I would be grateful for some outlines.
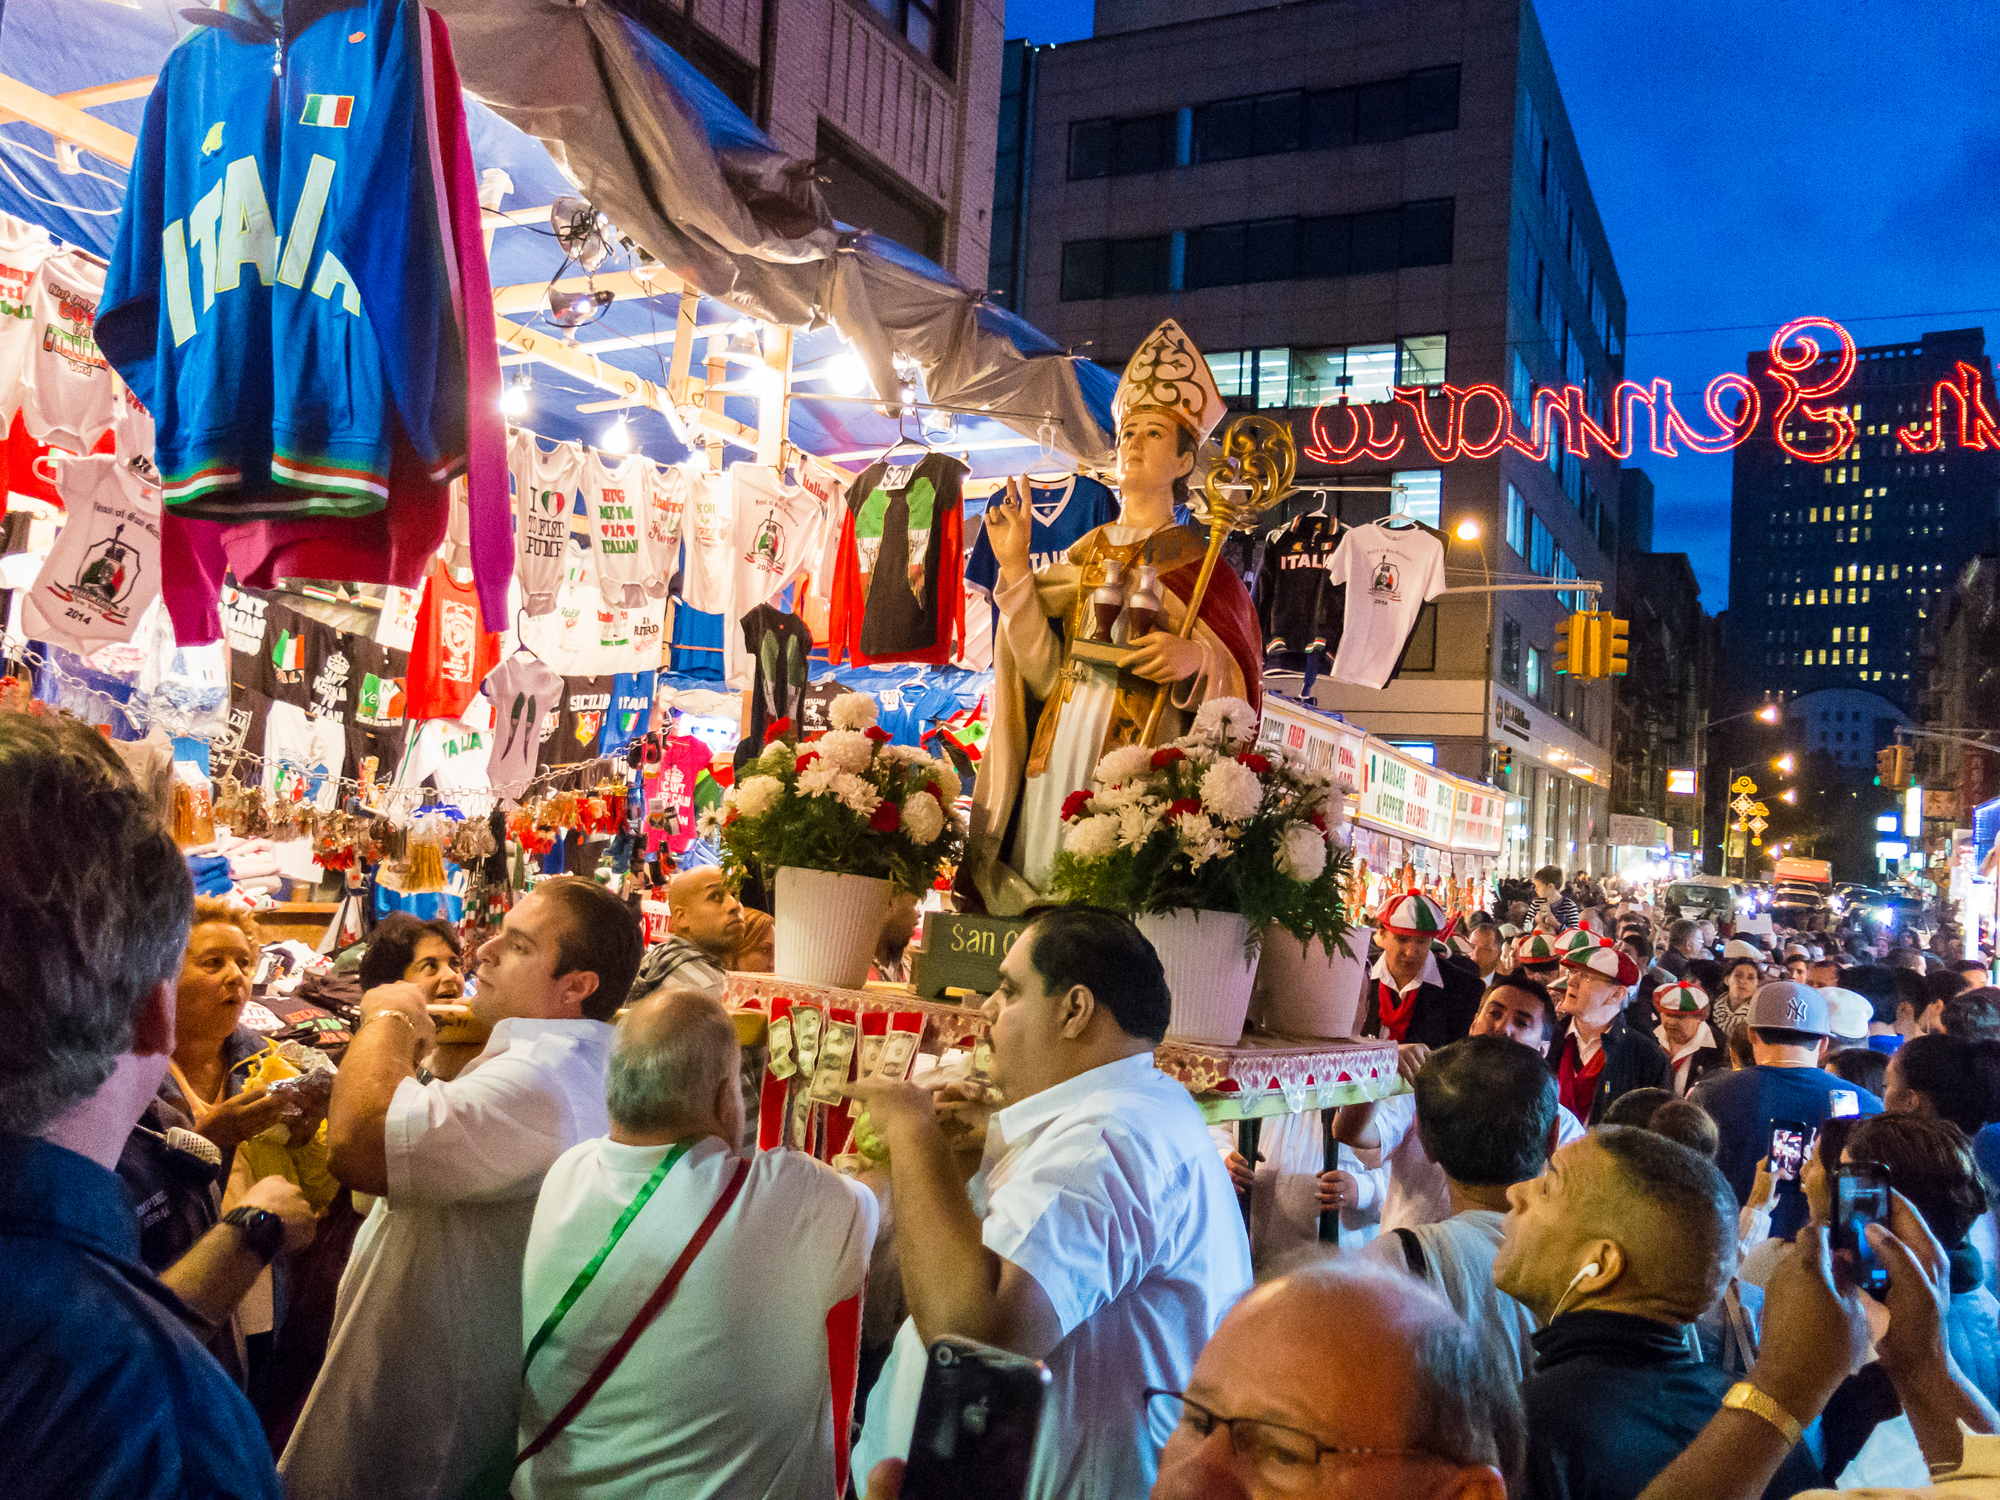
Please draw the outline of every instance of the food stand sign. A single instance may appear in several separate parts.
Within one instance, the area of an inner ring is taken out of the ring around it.
[[[1363,752],[1366,775],[1356,813],[1356,819],[1442,849],[1450,846],[1456,807],[1456,781],[1439,775],[1429,765],[1398,755],[1370,741]]]
[[[1360,730],[1304,707],[1269,697],[1264,702],[1258,743],[1260,748],[1275,747],[1302,757],[1308,768],[1328,774],[1343,792],[1351,795],[1361,790],[1363,779],[1362,759],[1365,736]]]
[[[1455,850],[1469,853],[1498,854],[1503,847],[1505,795],[1497,790],[1468,783],[1459,783],[1456,792],[1456,807],[1451,842]]]

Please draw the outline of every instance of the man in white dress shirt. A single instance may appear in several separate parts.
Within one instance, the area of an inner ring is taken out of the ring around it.
[[[1047,1362],[1051,1375],[1027,1491],[1028,1497],[1129,1497],[1146,1493],[1173,1419],[1163,1411],[1149,1423],[1144,1388],[1184,1389],[1198,1352],[1252,1279],[1248,1242],[1229,1178],[1188,1091],[1156,1068],[1151,1055],[1169,1020],[1169,999],[1159,957],[1130,921],[1090,907],[1062,907],[1041,915],[1000,964],[1001,987],[989,1001],[994,1082],[1008,1102],[979,1133],[985,1153],[969,1189],[928,1090],[875,1080],[855,1087],[888,1144],[897,1241],[910,1313],[871,1397],[856,1472],[907,1453],[928,1343],[945,1334],[969,1337]]]
[[[1444,1221],[1453,1211],[1446,1175],[1428,1155],[1416,1126],[1415,1094],[1410,1092],[1374,1103],[1342,1107],[1335,1121],[1335,1138],[1354,1149],[1365,1170],[1358,1178],[1367,1194],[1380,1194],[1382,1233]],[[1518,973],[1499,978],[1482,998],[1469,1035],[1506,1035],[1545,1056],[1556,1025],[1554,1004],[1546,985]],[[1549,1151],[1585,1135],[1584,1127],[1571,1112],[1557,1105],[1555,1140]],[[1405,1046],[1400,1050],[1399,1069],[1412,1082],[1430,1053],[1421,1046]]]
[[[834,1424],[826,1326],[828,1312],[861,1291],[879,1215],[869,1190],[796,1150],[755,1153],[741,1187],[663,1308],[568,1426],[522,1466],[512,1494],[519,1500],[588,1494],[595,1500],[640,1500],[667,1493],[684,1500],[836,1500]],[[520,1445],[527,1450],[580,1390],[684,1252],[742,1164],[734,1149],[745,1124],[738,1041],[732,1019],[715,998],[669,988],[631,1008],[618,1026],[606,1087],[611,1133],[567,1150],[545,1178],[526,1251],[521,1332],[527,1362],[520,1426]],[[556,1310],[635,1203],[640,1205],[578,1297],[557,1317]]]
[[[381,1196],[359,1232],[340,1287],[327,1356],[279,1466],[288,1494],[303,1500],[453,1500],[468,1494],[503,1494],[512,1467],[520,1391],[522,1259],[542,1177],[564,1150],[607,1129],[604,1084],[612,1016],[627,995],[644,949],[636,914],[593,881],[567,876],[542,882],[507,914],[502,930],[481,948],[472,1010],[493,1028],[486,1049],[449,1082],[420,1080],[418,1063],[435,1038],[420,990],[403,982],[369,990],[330,1104],[327,1124],[333,1171],[350,1187]]]

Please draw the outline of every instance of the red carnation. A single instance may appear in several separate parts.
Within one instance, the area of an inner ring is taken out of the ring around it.
[[[871,827],[880,832],[892,832],[898,827],[900,820],[900,808],[892,802],[882,801],[877,807],[870,820]]]
[[[879,745],[893,740],[892,734],[876,725],[871,725],[864,732],[867,738]]]
[[[820,752],[816,749],[808,749],[797,756],[795,763],[795,773],[803,772],[811,763],[819,757]]]
[[[1082,816],[1091,798],[1091,792],[1085,788],[1070,793],[1065,799],[1061,808],[1061,816],[1064,821],[1073,821]],[[935,795],[936,788],[933,782],[932,789]]]
[[[1266,774],[1271,770],[1271,764],[1267,757],[1253,751],[1246,751],[1234,757],[1238,762],[1259,775]]]
[[[1198,814],[1202,808],[1198,798],[1183,798],[1170,803],[1167,809],[1167,817],[1171,819],[1185,815]]]
[[[1316,811],[1309,816],[1309,820],[1313,826],[1323,833],[1327,832],[1327,821],[1323,813]]]
[[[948,798],[941,786],[936,781],[932,781],[927,784],[926,789],[933,798],[937,800],[941,807],[948,806],[953,799]],[[1067,819],[1069,815],[1066,811],[1064,815]]]
[[[1150,763],[1153,769],[1160,769],[1186,758],[1185,751],[1177,746],[1167,746],[1155,751],[1152,756]]]
[[[782,717],[771,722],[765,733],[763,743],[768,745],[775,741],[789,736],[793,728],[793,720],[789,717]]]

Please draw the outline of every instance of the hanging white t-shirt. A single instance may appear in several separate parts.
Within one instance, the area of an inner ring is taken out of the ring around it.
[[[733,618],[724,628],[724,677],[728,686],[740,689],[750,687],[755,667],[744,649],[739,619],[777,596],[793,576],[817,558],[827,522],[827,506],[804,487],[786,484],[777,469],[739,463],[729,473],[734,485],[731,556]]]
[[[95,313],[104,285],[104,271],[93,261],[75,252],[63,252],[45,259],[37,273],[31,295],[33,343],[26,362],[22,406],[24,425],[35,440],[80,454],[88,452],[113,423],[114,399],[109,367],[94,338]]]
[[[326,812],[338,806],[340,776],[345,762],[346,736],[342,722],[330,717],[310,717],[302,707],[276,700],[267,709],[263,755],[263,787],[267,796],[291,802],[298,787],[300,799]]]
[[[488,789],[489,744],[493,731],[463,720],[438,718],[421,722],[398,772],[398,784],[417,787],[427,778],[442,793],[483,792]],[[473,706],[483,716],[485,711],[475,698]]]
[[[1333,679],[1373,689],[1384,687],[1394,672],[1424,603],[1444,591],[1444,548],[1435,536],[1414,526],[1394,530],[1378,522],[1350,527],[1341,539],[1329,569],[1329,584],[1347,588],[1342,639],[1329,673]]]
[[[645,556],[647,571],[645,588],[649,598],[664,599],[678,563],[682,520],[695,480],[687,467],[680,465],[669,465],[655,472],[647,491]]]
[[[551,707],[559,703],[564,679],[541,659],[530,654],[518,653],[506,657],[486,678],[481,688],[492,706],[495,721],[486,773],[492,790],[503,797],[518,798],[533,775],[540,740],[539,725]]]
[[[702,475],[690,487],[682,523],[685,558],[682,595],[689,608],[710,613],[722,613],[734,620],[739,612],[733,611],[731,552],[735,469],[720,476]]]
[[[110,454],[82,457],[54,453],[55,485],[67,508],[67,518],[23,606],[24,627],[31,637],[67,644],[82,643],[85,654],[96,646],[131,639],[138,619],[160,593],[160,491]]]
[[[35,273],[42,263],[57,252],[46,231],[7,214],[0,214],[0,433],[4,433],[23,397],[22,385],[28,357],[35,340],[32,300]]]
[[[572,502],[584,471],[585,455],[580,443],[559,443],[553,451],[543,451],[530,431],[515,428],[509,435],[509,461],[515,492],[516,571],[523,591],[523,609],[528,616],[544,615],[555,609],[564,571],[564,556],[569,537]]]
[[[155,424],[150,414],[125,382],[113,372],[113,411],[112,428],[115,455],[128,466],[139,460],[138,471],[158,483],[155,465]]]
[[[645,533],[654,466],[640,455],[629,455],[621,464],[611,465],[594,449],[585,458],[580,483],[596,553],[597,584],[607,603],[617,606],[636,605],[644,601],[648,559]]]

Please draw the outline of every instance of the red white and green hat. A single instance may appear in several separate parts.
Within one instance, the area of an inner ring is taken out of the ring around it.
[[[1517,950],[1517,962],[1528,965],[1545,965],[1557,962],[1562,956],[1554,936],[1536,931],[1524,939]]]
[[[1577,927],[1559,933],[1554,940],[1556,952],[1559,958],[1567,960],[1572,955],[1585,953],[1601,945],[1604,940],[1601,936],[1585,928]]]
[[[1695,1013],[1706,1009],[1711,1003],[1708,994],[1694,983],[1683,980],[1657,988],[1652,996],[1656,1008],[1662,1012]]]
[[[1377,914],[1376,924],[1379,929],[1401,936],[1421,936],[1441,941],[1448,938],[1455,925],[1455,919],[1448,919],[1440,905],[1420,892],[1411,891],[1391,898]]]
[[[1598,940],[1591,948],[1564,955],[1561,962],[1570,970],[1587,970],[1626,988],[1634,987],[1640,979],[1640,972],[1634,960],[1609,937]]]

